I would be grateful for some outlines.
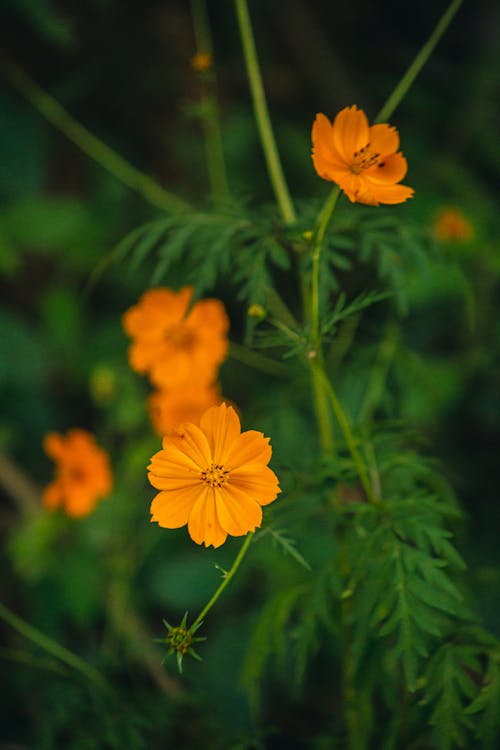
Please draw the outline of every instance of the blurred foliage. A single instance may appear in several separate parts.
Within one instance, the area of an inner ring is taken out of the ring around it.
[[[207,2],[213,30],[222,133],[232,196],[216,204],[211,199],[199,123],[193,115],[201,84],[188,62],[196,50],[188,2],[7,0],[0,7],[1,49],[107,144],[195,207],[174,215],[158,211],[85,156],[38,114],[0,75],[0,516],[2,577],[0,602],[104,675],[112,688],[96,687],[78,670],[2,622],[0,748],[211,748],[215,750],[348,747],[357,748],[498,748],[500,599],[497,460],[500,422],[499,201],[499,10],[494,0],[466,3],[395,116],[417,197],[407,205],[376,209],[341,204],[322,257],[321,299],[328,371],[363,443],[370,469],[392,495],[381,515],[361,500],[355,469],[343,443],[334,462],[320,456],[307,375],[299,364],[308,347],[295,271],[309,268],[309,232],[327,191],[310,166],[309,128],[317,110],[333,114],[352,101],[374,114],[438,19],[436,4],[346,4],[287,2],[286,21],[281,3],[250,5],[279,147],[300,214],[298,226],[284,228],[273,204],[248,93],[232,4]],[[229,311],[234,349],[221,374],[224,395],[240,407],[244,424],[272,436],[274,468],[280,478],[284,498],[266,511],[266,523],[219,609],[203,626],[202,663],[185,661],[182,681],[153,639],[164,637],[163,618],[178,623],[187,609],[194,617],[232,562],[241,542],[233,539],[215,551],[196,547],[183,529],[168,532],[148,523],[151,492],[144,468],[159,446],[146,412],[147,388],[128,368],[121,315],[150,284],[177,286],[193,282],[197,295],[219,296]],[[39,490],[51,480],[52,467],[41,450],[43,434],[76,426],[92,430],[112,455],[117,485],[92,516],[77,522],[42,511]],[[432,231],[437,214],[445,206],[456,206],[473,226],[472,238],[442,243]],[[260,321],[245,314],[250,304],[261,304],[267,315]],[[350,674],[344,673],[344,646],[352,657]],[[343,707],[340,686],[351,686]],[[254,345],[262,358],[244,356]]]

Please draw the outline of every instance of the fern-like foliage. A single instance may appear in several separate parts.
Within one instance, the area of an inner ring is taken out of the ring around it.
[[[120,261],[127,255],[132,269],[153,254],[155,265],[151,280],[152,284],[160,284],[173,266],[182,260],[188,281],[193,284],[197,295],[214,286],[217,279],[222,275],[232,277],[240,288],[240,299],[247,301],[262,304],[265,290],[272,286],[272,268],[287,270],[290,265],[290,242],[272,211],[262,211],[257,215],[237,205],[214,211],[185,212],[143,225],[124,238],[115,251],[115,260]]]
[[[475,722],[475,736],[484,750],[496,750],[500,745],[500,643],[490,635],[481,630],[481,638],[487,662],[483,683],[479,692],[467,709],[467,715],[472,717]]]
[[[254,710],[258,710],[260,700],[262,680],[269,665],[273,662],[282,674],[291,675],[291,679],[296,690],[301,686],[310,660],[315,656],[322,644],[328,643],[337,627],[335,615],[335,608],[340,596],[340,586],[333,565],[330,561],[322,569],[313,572],[306,583],[298,583],[287,586],[277,595],[265,604],[257,620],[242,671],[242,681]]]
[[[417,493],[412,497],[383,502],[380,508],[370,507],[358,515],[348,542],[351,565],[351,572],[345,597],[350,600],[350,617],[353,628],[352,654],[355,668],[359,667],[374,632],[390,642],[393,655],[400,660],[408,689],[415,691],[423,659],[428,657],[433,642],[447,631],[451,620],[467,616],[460,592],[448,575],[448,569],[464,566],[449,541],[449,533],[443,526],[441,508],[435,497]]]
[[[469,746],[472,721],[466,710],[478,690],[477,681],[481,673],[482,668],[477,647],[446,642],[436,650],[429,662],[425,674],[425,702],[431,704],[432,710],[430,719],[440,750],[450,750]]]

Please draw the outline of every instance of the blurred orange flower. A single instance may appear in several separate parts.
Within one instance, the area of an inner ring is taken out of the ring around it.
[[[43,445],[45,453],[56,462],[56,478],[43,491],[43,503],[48,509],[53,510],[61,506],[70,517],[82,517],[88,515],[93,511],[98,499],[103,498],[110,494],[112,489],[112,474],[108,454],[96,444],[94,437],[89,432],[79,429],[72,429],[64,436],[57,433],[49,433],[44,437]]]
[[[190,536],[197,543],[217,547],[223,544],[228,535],[242,536],[260,526],[262,521],[262,506],[273,502],[280,491],[277,477],[267,465],[273,453],[268,439],[262,433],[252,430],[241,433],[240,421],[233,408],[223,403],[207,410],[201,419],[199,427],[189,423],[182,424],[175,434],[163,438],[163,448],[152,457],[149,467],[149,481],[160,491],[151,504],[152,520],[167,528],[178,528],[187,524]]]
[[[198,424],[202,415],[209,407],[219,404],[221,400],[219,385],[202,385],[198,386],[186,385],[172,389],[155,391],[148,399],[150,417],[154,430],[162,437],[174,431],[181,423],[188,422]]]
[[[458,208],[448,207],[442,210],[435,219],[433,227],[433,232],[436,238],[442,242],[465,241],[470,239],[473,235],[473,228],[471,223],[462,213]]]
[[[343,190],[351,201],[376,206],[380,204],[397,204],[405,201],[413,195],[413,188],[398,184],[407,173],[407,161],[399,150],[399,136],[396,128],[385,124],[377,124],[370,127],[365,113],[354,105],[343,109],[338,113],[332,124],[324,114],[317,114],[312,130],[312,157],[315,170],[321,178],[334,182]]]
[[[193,290],[191,286],[183,288],[178,292],[165,288],[152,289],[143,294],[138,303],[123,314],[123,327],[132,340],[129,350],[129,362],[132,369],[143,374],[147,373],[155,385],[161,388],[173,388],[188,384],[209,384],[215,380],[218,368],[227,355],[229,321],[223,305],[220,301],[213,299],[199,300],[187,313]]]

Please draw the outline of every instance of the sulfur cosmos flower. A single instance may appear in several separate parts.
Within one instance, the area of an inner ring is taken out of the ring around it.
[[[198,386],[189,384],[172,389],[157,390],[149,397],[148,402],[150,418],[154,429],[161,437],[173,432],[178,425],[185,422],[199,423],[201,417],[208,408],[220,403],[221,395],[218,385],[203,385]]]
[[[207,410],[202,417],[199,426],[189,423],[182,424],[174,435],[163,438],[163,448],[152,457],[149,467],[149,481],[160,491],[151,504],[152,520],[166,528],[178,528],[187,524],[190,536],[197,543],[217,547],[223,544],[228,535],[242,536],[260,526],[262,519],[262,506],[273,502],[280,491],[277,477],[268,466],[272,451],[269,441],[261,432],[251,430],[242,433],[238,416],[232,407],[223,403]]]
[[[405,201],[413,195],[413,188],[398,184],[407,173],[407,161],[399,150],[399,137],[397,129],[387,124],[377,124],[370,127],[365,113],[354,105],[339,111],[332,124],[324,114],[317,114],[312,130],[312,157],[315,170],[321,178],[334,182],[343,190],[351,201],[376,206],[380,204],[397,204]]]
[[[129,350],[129,362],[132,370],[149,375],[153,384],[161,388],[173,388],[187,384],[209,384],[215,380],[218,368],[227,355],[229,321],[222,303],[214,298],[197,301],[188,312],[193,289],[189,285],[177,292],[167,288],[155,288],[144,293],[137,304],[123,314],[123,327],[132,340]]]
[[[112,476],[108,454],[97,445],[91,433],[81,429],[72,429],[64,436],[54,432],[46,435],[43,442],[44,451],[56,462],[56,478],[43,491],[43,503],[51,511],[61,506],[70,517],[82,517],[91,513],[99,499],[108,496],[112,489]]]

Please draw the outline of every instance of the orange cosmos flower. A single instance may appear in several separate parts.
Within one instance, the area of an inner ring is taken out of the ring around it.
[[[228,535],[242,536],[260,526],[262,519],[262,506],[273,502],[280,491],[277,477],[267,465],[272,452],[269,440],[262,433],[253,430],[241,433],[240,421],[233,408],[223,403],[207,410],[201,419],[200,428],[190,423],[181,424],[176,434],[163,438],[163,448],[152,457],[149,467],[149,480],[160,492],[154,499],[151,506],[152,520],[167,528],[179,528],[186,524],[191,538],[197,543],[217,547],[223,544]]]
[[[440,242],[467,241],[473,236],[473,229],[472,225],[459,209],[451,207],[443,209],[436,218],[433,228],[434,235]]]
[[[220,403],[221,399],[220,389],[217,384],[196,386],[190,385],[180,386],[174,389],[156,391],[148,399],[150,417],[153,427],[158,434],[162,437],[175,431],[179,424],[186,422],[199,423],[201,417],[208,408]]]
[[[123,316],[124,329],[133,340],[129,350],[129,361],[131,368],[141,373],[148,373],[153,383],[162,388],[172,388],[188,384],[208,384],[214,381],[219,366],[227,355],[228,343],[227,334],[229,323],[223,304],[215,299],[200,300],[187,312],[193,290],[191,286],[183,288],[178,292],[165,288],[152,289],[143,294],[138,304],[130,308]]]
[[[88,515],[93,511],[98,499],[110,494],[112,487],[112,474],[107,453],[97,445],[94,438],[89,432],[79,429],[68,430],[66,437],[56,433],[49,433],[44,437],[43,446],[48,456],[56,462],[56,479],[46,487],[43,494],[43,503],[51,511],[62,505],[68,515],[74,517],[82,517]]]
[[[399,150],[399,136],[396,129],[386,124],[377,124],[370,127],[365,113],[354,105],[343,109],[336,115],[333,125],[324,114],[317,114],[312,130],[312,157],[315,170],[321,178],[334,182],[343,190],[351,201],[376,206],[380,204],[397,204],[405,201],[413,195],[413,188],[398,184],[407,173],[407,161]]]

